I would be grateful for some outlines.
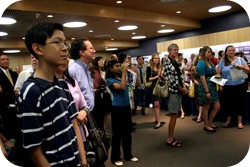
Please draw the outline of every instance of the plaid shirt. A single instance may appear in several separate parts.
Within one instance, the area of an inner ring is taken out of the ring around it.
[[[164,63],[162,69],[162,73],[163,71],[164,78],[169,84],[169,92],[172,93],[177,93],[175,94],[179,93],[178,87],[180,86],[182,87],[184,82],[183,78],[181,74],[181,71],[179,76],[178,73],[176,69],[173,64],[174,63],[178,63],[175,61],[174,60],[172,64],[172,60],[169,59],[171,58],[167,58],[167,59]]]

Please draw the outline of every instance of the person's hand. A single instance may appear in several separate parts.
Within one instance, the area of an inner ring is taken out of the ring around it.
[[[190,91],[185,87],[181,89],[181,93],[184,95],[188,93]]]
[[[240,70],[244,67],[242,65],[236,64],[232,66],[236,67],[238,70]]]
[[[123,70],[123,72],[126,72],[128,68],[128,66],[126,62],[125,62],[121,64],[121,66]]]
[[[82,124],[86,124],[87,122],[87,115],[86,111],[82,110],[78,112],[78,114],[77,118]]]
[[[208,93],[206,93],[205,97],[206,95],[206,98],[210,99],[211,95],[210,92]]]
[[[14,148],[15,145],[13,145],[15,144],[9,141],[8,141],[4,142],[5,147],[6,146],[10,146],[8,147]]]

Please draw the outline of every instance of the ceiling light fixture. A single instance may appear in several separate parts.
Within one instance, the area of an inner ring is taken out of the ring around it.
[[[47,15],[48,18],[53,18],[53,15]]]
[[[69,23],[64,23],[63,25],[64,27],[73,28],[83,27],[87,25],[87,23],[83,22],[67,22]]]
[[[23,40],[25,40],[25,37],[22,37]]]
[[[220,6],[212,8],[211,7],[208,11],[211,13],[214,13],[223,12],[231,9],[231,6],[227,5],[225,6]]]
[[[1,17],[0,20],[0,25],[8,25],[16,23],[16,20],[11,18],[3,17]]]
[[[168,33],[176,31],[173,29],[162,29],[164,30],[159,30],[156,32],[161,33]]]
[[[19,50],[7,50],[3,51],[3,53],[19,53],[21,51]]]
[[[111,40],[114,40],[114,38],[111,38]]]
[[[0,32],[0,36],[7,36],[9,34],[5,32]]]
[[[123,2],[120,0],[119,0],[115,3],[120,4]]]
[[[119,22],[119,20],[115,20],[114,22]]]
[[[182,12],[180,11],[175,12],[178,14],[179,14]]]
[[[133,36],[132,39],[142,39],[146,38],[146,36]]]
[[[126,30],[124,31],[129,30],[133,30],[139,28],[136,26],[132,25],[128,25],[126,26],[122,26],[117,29],[120,30]]]
[[[111,51],[118,50],[118,48],[106,48],[106,51]]]
[[[89,30],[89,32],[93,32],[93,30]]]

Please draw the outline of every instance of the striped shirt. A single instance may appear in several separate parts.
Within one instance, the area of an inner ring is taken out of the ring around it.
[[[52,167],[57,167],[61,166],[70,167],[74,166],[75,167],[80,166],[80,162],[79,153],[77,145],[77,141],[73,126],[72,121],[77,115],[77,111],[72,97],[66,85],[62,85],[55,77],[53,83],[47,81],[42,79],[37,78],[33,78],[33,74],[24,84],[16,100],[17,108],[17,116],[19,120],[23,139],[22,144],[25,150],[32,150],[40,146],[41,146],[43,153],[48,161]]]

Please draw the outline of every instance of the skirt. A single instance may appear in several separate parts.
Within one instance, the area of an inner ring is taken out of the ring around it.
[[[201,105],[214,103],[219,101],[218,93],[216,88],[216,84],[214,82],[210,81],[210,78],[212,77],[206,77],[206,80],[210,94],[210,98],[206,98],[206,94],[204,88],[200,79],[199,78],[198,91],[198,104]]]

